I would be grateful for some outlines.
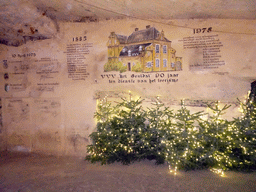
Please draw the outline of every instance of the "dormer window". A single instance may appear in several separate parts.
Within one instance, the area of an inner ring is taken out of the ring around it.
[[[131,56],[131,50],[128,50],[128,56]]]
[[[151,62],[147,62],[147,63],[146,67],[149,68],[153,67],[152,66],[152,63]]]
[[[124,49],[123,47],[122,52],[125,53],[127,49],[125,47]]]

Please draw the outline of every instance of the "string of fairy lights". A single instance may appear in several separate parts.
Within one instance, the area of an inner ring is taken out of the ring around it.
[[[134,161],[147,158],[156,159],[159,163],[168,162],[169,171],[176,175],[179,169],[187,169],[210,168],[210,170],[223,176],[226,169],[248,169],[255,168],[256,158],[256,134],[255,130],[256,124],[256,104],[248,99],[246,103],[240,102],[240,106],[241,116],[231,121],[226,120],[222,116],[230,106],[226,105],[222,108],[218,102],[207,106],[212,111],[208,115],[207,119],[201,117],[205,117],[205,112],[192,113],[186,107],[182,100],[180,109],[175,112],[167,107],[157,98],[152,108],[143,109],[141,99],[136,100],[132,100],[131,97],[127,100],[123,99],[123,101],[115,105],[108,101],[106,96],[99,104],[95,116],[98,122],[97,127],[97,131],[92,133],[90,136],[93,142],[88,148],[88,155],[86,158],[92,162],[99,161],[103,163],[110,163],[116,161],[120,161],[126,165]]]
[[[185,106],[184,100],[181,104],[181,109],[175,113],[160,102],[159,98],[156,99],[155,108],[151,108],[147,110],[141,109],[141,100],[132,101],[130,95],[130,98],[114,106],[108,101],[106,96],[98,105],[98,109],[95,116],[97,120],[97,131],[92,133],[91,137],[93,144],[88,146],[88,154],[87,159],[91,161],[101,161],[103,164],[116,161],[122,161],[125,165],[133,161],[149,157],[157,159],[161,162],[161,158],[168,163],[169,171],[176,175],[179,169],[190,169],[202,167],[209,167],[211,171],[224,176],[224,171],[230,168],[243,168],[252,167],[256,162],[256,138],[255,134],[256,120],[256,109],[255,104],[250,101],[245,103],[240,102],[240,106],[241,116],[232,121],[228,121],[222,118],[223,113],[229,106],[220,107],[220,103],[216,102],[213,106],[208,106],[212,113],[208,118],[204,119],[205,114],[202,112],[192,114]],[[79,0],[75,1],[95,9],[98,9],[126,17],[176,27],[192,29],[191,27],[171,24],[163,22],[159,20],[151,20],[121,13],[102,7],[93,5]],[[233,34],[252,35],[256,33],[243,33],[231,31],[216,31],[212,32]]]

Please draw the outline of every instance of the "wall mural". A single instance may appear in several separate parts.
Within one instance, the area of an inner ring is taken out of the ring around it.
[[[140,72],[146,72],[169,71],[182,71],[182,57],[176,57],[176,51],[171,45],[171,41],[166,38],[163,29],[160,33],[155,27],[149,25],[145,28],[147,29],[139,30],[136,27],[134,32],[130,35],[128,37],[111,32],[107,43],[108,51],[108,60],[104,67],[104,72],[114,71],[118,71],[123,72],[127,71]]]
[[[177,20],[158,22],[130,19],[125,20],[110,20],[86,23],[64,23],[60,25],[60,32],[55,39],[27,43],[19,47],[11,47],[1,46],[1,53],[0,68],[1,72],[0,107],[0,138],[6,134],[9,139],[7,145],[28,147],[35,151],[54,151],[69,155],[86,153],[86,146],[89,142],[88,136],[95,128],[94,113],[98,102],[104,99],[115,104],[123,98],[136,100],[141,96],[144,100],[142,104],[146,107],[150,106],[157,96],[165,104],[175,110],[180,108],[181,99],[193,111],[204,110],[207,104],[220,99],[222,105],[232,104],[226,115],[230,119],[238,114],[237,98],[242,99],[249,89],[251,81],[255,80],[256,67],[253,63],[256,59],[255,48],[255,35],[243,34],[245,29],[255,34],[255,21],[250,22],[225,20]],[[255,97],[255,90],[250,96]]]
[[[218,34],[212,33],[213,27],[190,29],[190,33],[185,33],[177,32],[175,28],[171,31],[167,29],[162,29],[158,26],[153,26],[147,25],[145,29],[140,30],[136,27],[134,31],[127,36],[125,35],[121,35],[113,30],[109,35],[107,41],[107,59],[103,67],[104,73],[101,74],[101,79],[107,80],[108,84],[131,84],[142,83],[146,84],[165,83],[174,83],[178,82],[181,75],[189,71],[193,72],[198,71],[217,69],[225,64],[221,51],[223,45]],[[219,71],[214,73],[221,75]],[[225,74],[228,72],[220,72]]]
[[[73,80],[85,80],[88,78],[89,74],[88,69],[87,71],[88,64],[86,60],[87,60],[87,57],[90,53],[91,49],[93,46],[93,44],[91,43],[86,43],[87,37],[88,36],[81,36],[79,37],[75,37],[71,38],[73,39],[72,43],[68,44],[66,48],[66,54],[68,70],[68,78],[72,79]],[[75,42],[80,42],[78,43],[73,43]]]

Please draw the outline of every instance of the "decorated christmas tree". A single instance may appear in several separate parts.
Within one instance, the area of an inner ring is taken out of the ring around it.
[[[169,164],[169,170],[176,172],[177,169],[183,169],[187,170],[190,169],[194,169],[198,166],[198,162],[201,148],[201,141],[199,137],[199,132],[198,127],[195,126],[197,122],[202,114],[202,112],[192,113],[185,106],[183,101],[181,101],[181,107],[175,115],[175,122],[168,132],[166,132],[167,138],[169,138],[165,141],[166,147],[166,160]]]
[[[143,99],[133,100],[131,99],[122,99],[122,101],[114,105],[105,98],[99,104],[95,117],[97,121],[97,130],[90,135],[92,142],[88,147],[88,154],[86,159],[92,162],[100,161],[103,164],[119,161],[124,164],[128,164],[134,161],[144,159],[155,159],[157,164],[167,162],[170,170],[175,172],[179,169],[187,170],[192,169],[211,168],[211,170],[222,174],[224,170],[231,169],[248,170],[255,169],[256,159],[256,103],[248,99],[246,103],[240,102],[240,108],[243,114],[231,121],[224,119],[223,116],[230,105],[225,105],[221,108],[219,101],[207,105],[210,112],[206,114],[202,112],[191,113],[186,107],[183,100],[180,109],[175,112],[167,107],[157,98],[150,108],[144,110],[142,106]]]
[[[160,101],[158,97],[157,97],[154,103],[152,103],[153,107],[149,108],[148,109],[147,119],[149,124],[147,133],[147,142],[149,145],[149,150],[150,154],[146,157],[149,159],[156,159],[156,164],[164,163],[165,159],[166,143],[167,140],[169,140],[173,139],[172,135],[170,135],[171,132],[173,127],[174,119],[174,115],[173,110],[171,110],[167,107],[165,107],[163,103]]]
[[[221,108],[218,101],[212,104],[208,104],[208,108],[210,111],[208,119],[200,121],[200,128],[202,132],[201,142],[204,149],[199,157],[202,162],[203,160],[206,167],[213,167],[214,169],[218,169],[225,170],[229,163],[230,163],[228,155],[229,151],[230,153],[229,147],[232,142],[231,140],[233,128],[231,126],[230,122],[222,118],[222,115],[224,115],[226,110],[230,107],[230,105],[226,105]]]
[[[91,162],[100,161],[104,164],[107,163],[111,163],[115,161],[120,161],[124,164],[128,164],[136,160],[146,158],[149,148],[150,150],[147,140],[148,136],[147,127],[145,124],[147,112],[143,110],[141,106],[142,100],[128,100],[122,99],[122,101],[115,106],[111,106],[110,102],[102,101],[95,116],[98,120],[97,127],[97,131],[92,133],[90,136],[94,144],[88,146],[88,151],[89,155],[85,158]]]
[[[233,136],[236,140],[235,146],[233,150],[232,157],[236,159],[236,168],[244,170],[247,170],[256,169],[256,102],[252,100],[248,97],[244,104],[239,99],[240,105],[241,115],[239,118],[235,118],[233,122],[233,126],[236,127],[236,131],[234,132]]]

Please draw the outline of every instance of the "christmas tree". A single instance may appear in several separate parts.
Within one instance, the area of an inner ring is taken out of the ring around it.
[[[190,169],[194,169],[198,166],[199,154],[202,147],[200,141],[199,135],[199,131],[197,127],[195,127],[196,122],[202,114],[202,112],[192,113],[185,106],[183,101],[181,101],[181,108],[177,112],[174,117],[175,117],[175,122],[168,132],[166,132],[167,138],[169,138],[165,141],[166,147],[166,160],[169,164],[169,170],[176,172],[177,169],[183,169],[187,170]]]
[[[200,120],[200,128],[202,131],[202,144],[204,149],[200,157],[201,160],[204,161],[204,165],[208,167],[213,167],[217,169],[225,170],[229,163],[230,163],[228,154],[230,151],[229,147],[232,142],[231,140],[233,128],[230,126],[230,122],[222,118],[222,115],[224,115],[226,110],[230,107],[230,105],[226,105],[221,108],[218,101],[208,105],[208,109],[211,110],[211,114],[209,114],[209,118],[205,120]]]
[[[236,140],[235,144],[236,144],[233,149],[232,157],[236,159],[236,168],[243,170],[249,170],[256,169],[256,102],[251,99],[248,97],[244,104],[239,99],[240,105],[241,115],[239,118],[235,118],[233,122],[233,126],[236,127],[236,131],[234,132],[233,136]]]
[[[149,150],[150,154],[146,157],[149,159],[156,159],[156,164],[160,164],[165,162],[166,141],[172,139],[172,137],[170,134],[173,127],[174,118],[174,114],[172,109],[171,111],[168,107],[165,107],[163,103],[160,101],[158,97],[157,97],[154,103],[152,103],[153,107],[148,109],[147,119],[149,124],[147,138],[147,143],[149,143]]]
[[[88,151],[89,155],[85,158],[91,162],[100,161],[104,164],[107,163],[111,163],[115,161],[120,161],[124,164],[128,164],[136,160],[139,160],[147,157],[147,156],[152,153],[148,152],[151,148],[149,145],[147,138],[149,133],[147,129],[148,128],[145,123],[147,114],[143,109],[141,105],[142,101],[143,100],[139,99],[134,101],[130,99],[131,100],[122,99],[122,101],[112,108],[110,102],[103,101],[99,106],[98,111],[95,116],[99,121],[97,124],[97,131],[92,133],[90,136],[94,144],[88,146]]]
[[[255,169],[256,159],[256,103],[248,99],[246,103],[240,102],[241,116],[229,121],[222,117],[231,105],[225,105],[221,108],[219,101],[208,105],[209,113],[200,112],[192,113],[186,107],[183,100],[181,103],[181,108],[175,112],[165,105],[157,98],[150,108],[144,110],[142,106],[143,99],[132,100],[130,95],[130,99],[122,99],[122,101],[114,105],[105,98],[99,104],[95,117],[97,120],[97,130],[91,134],[92,144],[88,146],[87,150],[88,154],[86,159],[92,162],[100,161],[103,164],[119,161],[124,164],[128,164],[134,161],[144,159],[155,159],[157,164],[167,162],[171,171],[175,172],[179,169],[183,169],[187,170],[192,169],[210,168],[215,172],[223,174],[223,171],[228,169],[249,170]],[[205,115],[209,115],[205,120]]]

